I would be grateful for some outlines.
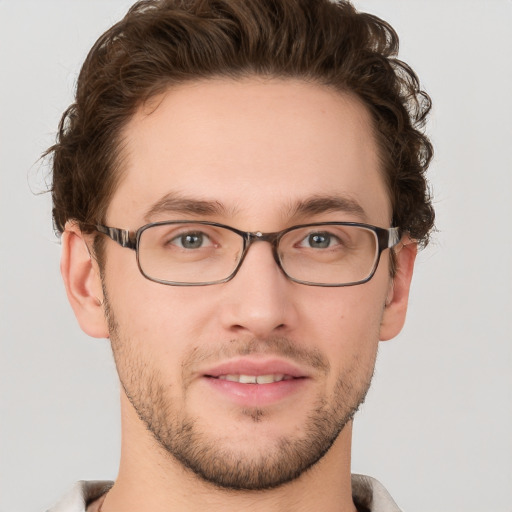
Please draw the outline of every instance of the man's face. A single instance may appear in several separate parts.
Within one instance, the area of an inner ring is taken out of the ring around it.
[[[295,478],[324,455],[363,400],[372,375],[379,337],[381,328],[391,290],[387,251],[383,256],[373,279],[364,285],[330,288],[301,285],[288,280],[276,265],[268,242],[254,243],[236,276],[229,282],[209,286],[187,287],[167,286],[147,280],[139,273],[134,252],[106,240],[104,286],[111,340],[121,382],[130,405],[165,450],[204,479],[225,487],[254,489],[275,486]],[[126,128],[122,179],[107,212],[106,225],[134,230],[149,222],[186,219],[215,221],[247,231],[271,232],[310,222],[355,221],[390,227],[390,204],[381,173],[368,113],[357,100],[320,86],[294,81],[247,79],[239,82],[215,80],[182,85],[153,100],[137,113]],[[261,376],[261,384],[236,382],[239,376]],[[344,209],[343,202],[361,207]]]

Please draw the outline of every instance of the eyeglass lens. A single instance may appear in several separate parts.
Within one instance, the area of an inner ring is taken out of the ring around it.
[[[138,247],[139,266],[144,274],[151,279],[164,282],[186,284],[219,282],[226,279],[236,270],[244,252],[244,238],[239,234],[227,228],[212,225],[195,223],[168,224],[152,225],[141,232]],[[298,281],[318,284],[339,285],[360,282],[368,278],[373,271],[378,257],[378,244],[375,232],[365,227],[346,225],[319,225],[299,227],[286,232],[278,241],[277,252],[283,271],[291,278]]]

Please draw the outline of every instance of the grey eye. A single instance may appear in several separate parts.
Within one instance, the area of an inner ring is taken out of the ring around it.
[[[203,247],[203,244],[208,240],[207,236],[200,232],[192,232],[188,233],[184,233],[173,239],[172,244],[176,245],[185,249],[195,249]]]
[[[318,233],[313,233],[307,236],[307,245],[312,248],[320,248],[318,249],[328,248],[331,244],[333,237],[330,233],[322,232]]]

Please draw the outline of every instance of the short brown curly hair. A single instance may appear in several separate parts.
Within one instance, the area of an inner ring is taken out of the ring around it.
[[[124,18],[100,37],[86,58],[77,81],[76,100],[62,115],[56,142],[45,154],[52,157],[53,180],[52,184],[53,214],[56,230],[63,232],[66,221],[73,219],[86,231],[89,224],[102,223],[119,175],[121,131],[143,102],[173,85],[211,77],[238,78],[254,75],[301,79],[335,88],[359,96],[371,113],[393,210],[393,223],[425,246],[435,219],[425,173],[432,157],[432,145],[422,130],[431,105],[429,96],[421,90],[417,76],[408,65],[397,59],[398,36],[389,24],[373,15],[358,12],[348,1],[312,0],[143,0],[133,5]]]

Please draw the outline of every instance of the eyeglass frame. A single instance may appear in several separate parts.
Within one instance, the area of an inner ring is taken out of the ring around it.
[[[175,221],[162,221],[149,223],[142,226],[134,232],[126,229],[110,227],[100,224],[89,226],[98,232],[107,236],[122,247],[135,250],[137,263],[140,272],[147,280],[170,286],[206,286],[228,282],[235,277],[241,267],[251,245],[257,241],[264,241],[271,244],[273,256],[278,266],[285,276],[293,282],[309,286],[330,287],[342,287],[353,286],[366,283],[372,279],[378,267],[381,255],[384,250],[393,248],[398,244],[401,238],[400,228],[396,227],[384,228],[364,223],[354,222],[339,222],[335,221],[310,223],[292,226],[277,232],[248,232],[220,223],[207,221],[185,220],[177,220]],[[139,254],[139,243],[143,232],[153,226],[178,224],[190,224],[190,223],[227,229],[239,235],[243,240],[243,246],[242,253],[234,270],[227,278],[210,282],[201,282],[195,283],[167,281],[152,277],[145,273],[140,263]],[[377,253],[374,265],[368,277],[362,280],[348,283],[317,283],[296,279],[289,275],[283,267],[277,251],[280,239],[289,232],[296,229],[319,226],[330,226],[328,225],[351,226],[364,228],[374,232],[377,240]]]

